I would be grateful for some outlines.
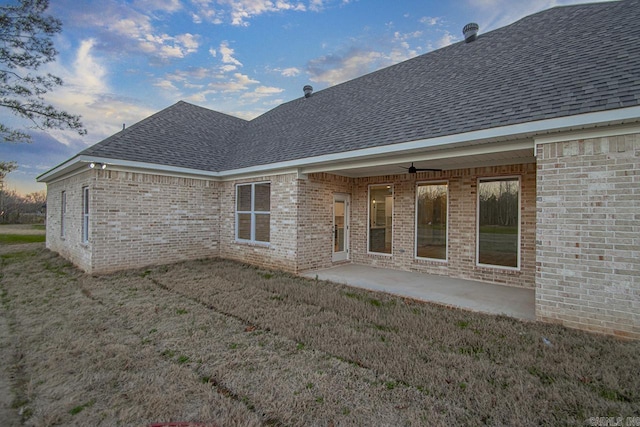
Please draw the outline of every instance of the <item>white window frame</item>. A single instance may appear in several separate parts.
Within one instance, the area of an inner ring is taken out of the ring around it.
[[[88,244],[89,240],[89,227],[90,211],[89,206],[90,198],[89,188],[89,186],[82,187],[82,243]]]
[[[414,257],[418,260],[425,260],[444,263],[448,263],[448,259],[449,251],[448,253],[449,233],[450,206],[449,187],[449,180],[439,180],[437,181],[425,181],[417,182],[415,188],[415,202],[414,243]],[[447,206],[446,227],[446,234],[445,257],[444,259],[439,258],[419,257],[417,253],[418,243],[418,193],[417,188],[422,185],[446,185]]]
[[[269,184],[270,188],[269,203],[271,208],[271,181],[262,181],[260,182],[256,182],[236,184],[235,215],[235,239],[239,242],[250,243],[260,245],[269,246],[271,238],[271,221],[269,221],[269,242],[262,241],[258,241],[255,239],[256,215],[268,214],[271,220],[271,210],[267,211],[255,211],[255,185]],[[250,186],[251,188],[251,210],[247,211],[238,211],[238,199],[239,187]],[[250,239],[243,239],[239,237],[239,214],[250,214],[251,222]]]
[[[521,265],[521,239],[522,227],[521,216],[522,194],[522,181],[521,176],[518,175],[512,176],[494,176],[478,177],[476,184],[477,193],[476,202],[476,246],[475,250],[476,266],[479,267],[515,271],[520,271]],[[480,221],[480,183],[484,181],[493,181],[512,180],[517,178],[518,184],[518,215],[517,252],[516,267],[490,264],[484,264],[479,262]]]
[[[63,239],[65,236],[65,220],[67,205],[66,191],[62,191],[61,194],[61,207],[60,214],[61,212],[60,229],[60,235]]]
[[[374,184],[370,184],[368,187],[367,202],[367,254],[374,255],[392,257],[393,255],[393,246],[395,229],[394,225],[395,219],[395,187],[393,183],[378,183]],[[390,253],[378,252],[374,252],[370,251],[371,218],[371,187],[385,187],[389,186],[391,190],[391,204],[392,214],[391,237],[391,249]]]

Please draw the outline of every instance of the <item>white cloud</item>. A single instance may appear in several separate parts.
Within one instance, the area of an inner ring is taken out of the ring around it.
[[[196,23],[201,23],[204,21],[214,24],[221,24],[223,21],[221,17],[221,13],[212,6],[213,0],[191,0],[192,5],[197,9],[197,13],[192,13],[192,20]]]
[[[234,49],[230,48],[227,41],[223,41],[220,45],[218,50],[222,56],[222,62],[226,64],[230,64],[238,66],[242,66],[242,63],[235,58],[233,56],[235,52]]]
[[[260,86],[255,89],[255,93],[257,93],[263,95],[270,95],[280,93],[284,91],[284,89],[274,87]]]
[[[207,85],[208,89],[207,93],[225,93],[240,92],[248,90],[251,85],[259,84],[260,82],[251,78],[244,74],[236,73],[231,76],[223,76],[223,77],[211,82]]]
[[[310,81],[327,83],[329,85],[335,85],[351,79],[355,78],[382,68],[408,59],[416,55],[416,51],[409,48],[408,44],[404,43],[398,43],[399,47],[393,47],[387,52],[382,52],[368,49],[352,48],[344,56],[334,55],[327,55],[312,60],[308,62],[306,71],[310,74]]]
[[[449,31],[445,31],[441,38],[436,41],[436,46],[435,44],[436,49],[438,49],[447,46],[456,42],[460,40],[461,39],[456,36],[452,35]]]
[[[160,80],[155,83],[153,85],[162,89],[167,90],[177,91],[178,89],[171,81],[164,79],[165,80]]]
[[[219,5],[226,7],[226,12],[229,16],[232,25],[241,26],[248,26],[248,20],[254,17],[267,13],[286,11],[305,11],[306,9],[303,3],[299,2],[284,0],[218,0]],[[200,0],[201,11],[208,11],[212,10],[209,1],[205,6],[204,1]]]
[[[196,52],[199,46],[198,40],[198,36],[188,33],[175,36],[175,40],[180,44],[186,49],[188,53]]]
[[[301,70],[295,67],[291,67],[283,69],[277,71],[280,71],[282,76],[287,77],[294,77],[300,74]]]
[[[281,93],[285,90],[283,89],[274,87],[260,86],[251,92],[246,93],[242,95],[242,98],[251,99],[255,100],[266,97]]]
[[[231,24],[236,25],[245,26],[249,25],[247,19],[270,12],[278,12],[286,10],[292,10],[303,11],[306,9],[302,3],[292,4],[289,2],[284,0],[273,2],[269,0],[219,0],[223,4],[227,4],[231,9],[230,13],[231,17]]]
[[[311,0],[309,3],[309,9],[313,11],[320,11],[323,9],[324,5],[324,1],[322,0]]]
[[[419,22],[425,24],[429,26],[434,26],[442,22],[442,18],[438,17],[433,17],[425,16],[420,19]]]
[[[112,3],[107,3],[105,8],[95,12],[81,14],[80,18],[85,25],[101,29],[107,33],[102,40],[105,46],[112,46],[133,52],[142,52],[164,60],[175,58],[182,58],[191,53],[196,52],[199,46],[199,36],[188,33],[172,35],[157,31],[152,24],[152,16],[136,11],[132,7],[116,5]],[[144,0],[155,5],[150,10],[157,10],[174,11],[180,4],[172,0]]]
[[[179,0],[136,0],[133,5],[143,10],[154,11],[162,11],[171,13],[180,10],[182,6]]]
[[[324,82],[330,85],[335,85],[362,75],[372,71],[381,67],[380,63],[383,56],[381,53],[373,51],[364,51],[352,49],[349,53],[342,57],[334,55],[323,56],[309,62],[308,67],[308,71],[311,75],[311,81],[318,82]]]
[[[76,55],[76,58],[73,64],[73,73],[68,76],[67,81],[69,85],[77,88],[81,88],[82,93],[92,94],[103,93],[107,90],[107,86],[104,80],[107,73],[106,68],[95,59],[91,52],[95,44],[95,39],[88,39],[82,41]]]
[[[47,65],[46,71],[61,77],[65,85],[46,95],[46,100],[62,110],[81,115],[83,124],[89,133],[87,137],[79,137],[75,132],[52,129],[46,132],[61,143],[65,145],[94,143],[112,134],[118,130],[122,123],[134,123],[154,112],[144,107],[116,97],[112,95],[108,83],[109,70],[103,62],[95,56],[93,51],[95,43],[95,39],[86,39],[81,42],[74,59],[70,67],[66,67],[59,62]]]
[[[474,19],[480,26],[480,32],[487,32],[512,23],[524,17],[532,14],[555,6],[579,3],[593,2],[595,0],[538,0],[534,1],[526,0],[466,0],[467,7],[470,9],[472,16],[478,16]]]
[[[191,67],[184,70],[179,70],[166,74],[165,77],[168,80],[172,82],[180,82],[186,85],[191,83],[195,80],[200,80],[212,77],[212,70],[202,67]]]

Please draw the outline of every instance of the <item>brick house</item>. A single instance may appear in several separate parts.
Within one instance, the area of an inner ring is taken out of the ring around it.
[[[315,93],[305,86],[305,95],[247,121],[180,101],[87,149],[38,178],[48,186],[47,246],[91,274],[188,259],[223,257],[297,273],[348,262],[525,287],[536,288],[536,318],[584,329],[640,339],[640,28],[640,1],[625,1],[552,8],[506,26]]]

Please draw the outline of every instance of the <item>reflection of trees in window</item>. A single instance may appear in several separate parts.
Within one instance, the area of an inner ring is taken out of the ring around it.
[[[438,183],[440,184],[420,184],[417,188],[417,211],[416,215],[417,221],[416,256],[420,257],[440,259],[446,259],[447,231],[447,184]]]
[[[478,185],[479,202],[478,213],[478,263],[483,264],[518,267],[518,259],[519,207],[519,190],[520,184],[518,178],[481,180]]]
[[[393,204],[393,190],[391,185],[381,185],[379,186],[371,186],[369,190],[369,252],[391,253],[392,243]]]
[[[518,221],[519,189],[519,183],[517,179],[512,179],[508,180],[481,182],[479,186],[480,208],[480,225],[516,226]]]

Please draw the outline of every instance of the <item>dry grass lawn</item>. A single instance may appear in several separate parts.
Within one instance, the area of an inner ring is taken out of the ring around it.
[[[585,425],[589,418],[640,416],[640,344],[548,325],[525,323],[512,319],[449,309],[329,283],[305,279],[222,260],[201,260],[92,278],[41,246],[0,251],[1,314],[8,320],[11,355],[13,406],[26,425],[136,426],[173,421],[187,421],[219,426],[248,425]]]

